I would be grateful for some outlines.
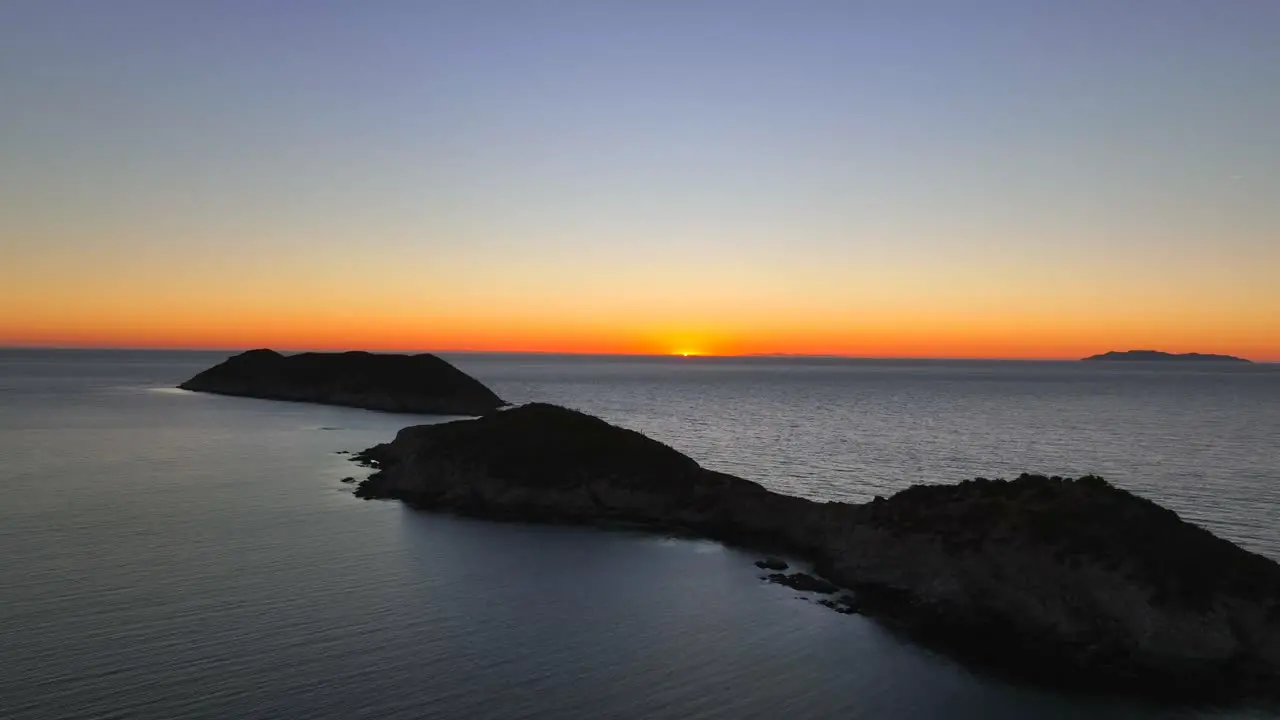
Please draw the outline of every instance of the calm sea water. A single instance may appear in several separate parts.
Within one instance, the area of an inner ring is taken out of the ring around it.
[[[1275,707],[1213,708],[1155,706],[1139,700],[1048,692],[974,671],[892,636],[867,618],[840,616],[759,580],[750,555],[710,543],[592,530],[489,523],[411,512],[393,503],[357,501],[340,480],[359,471],[335,451],[362,449],[426,418],[186,393],[171,387],[224,355],[214,353],[0,351],[0,718],[775,718],[1276,717]],[[1037,363],[638,359],[460,354],[450,358],[512,401],[547,400],[587,410],[670,443],[707,465],[812,498],[862,500],[912,484],[1033,471],[1063,474],[1099,472],[1258,552],[1280,559],[1280,366],[1164,367]]]

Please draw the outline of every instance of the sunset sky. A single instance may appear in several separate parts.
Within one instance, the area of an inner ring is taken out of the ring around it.
[[[335,348],[734,354],[778,352],[869,356],[1072,357],[1113,349],[1219,352],[1280,361],[1280,2],[1265,0],[676,1],[238,2],[16,0],[0,4],[0,345]]]

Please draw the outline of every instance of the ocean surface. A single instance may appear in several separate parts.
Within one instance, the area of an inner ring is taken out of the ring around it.
[[[1280,718],[1277,706],[1197,707],[1034,688],[972,668],[898,638],[866,618],[837,614],[760,580],[751,555],[710,543],[618,532],[483,522],[410,511],[394,503],[357,501],[342,478],[365,473],[338,453],[389,440],[401,426],[441,419],[186,393],[173,387],[226,353],[0,350],[0,719],[282,718],[717,718]],[[1063,363],[586,357],[458,354],[446,356],[511,401],[545,400],[576,407],[666,441],[706,465],[810,498],[861,501],[920,482],[951,482],[974,476],[1099,473],[1254,551],[1280,559],[1280,366],[1107,365]]]

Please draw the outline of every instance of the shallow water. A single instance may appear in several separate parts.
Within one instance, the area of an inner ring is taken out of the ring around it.
[[[896,638],[865,618],[841,616],[760,581],[748,555],[710,543],[595,530],[488,523],[408,511],[393,503],[357,501],[340,479],[360,472],[335,451],[363,449],[424,418],[186,393],[171,386],[220,358],[221,354],[0,351],[0,718],[776,718],[1264,717],[1276,716],[1272,708],[1154,707],[1138,700],[1053,693],[986,676]],[[451,358],[511,400],[548,400],[579,407],[660,438],[710,466],[815,498],[862,499],[916,482],[1014,474],[1025,469],[1056,473],[1100,472],[1255,550],[1279,557],[1280,373],[1273,367],[1185,370],[1055,364],[633,359],[465,355]]]

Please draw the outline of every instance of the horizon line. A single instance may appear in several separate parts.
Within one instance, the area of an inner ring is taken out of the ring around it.
[[[673,358],[695,361],[699,359],[768,358],[875,360],[997,361],[1016,362],[1078,362],[1086,358],[1074,356],[1012,357],[1004,356],[884,355],[862,355],[831,353],[708,353],[700,352],[685,354],[678,352],[655,353],[651,352],[605,352],[537,350],[497,350],[408,348],[365,350],[354,348],[347,349],[287,347],[270,349],[286,353],[319,352],[341,352],[463,354],[557,355],[610,357]],[[35,351],[107,351],[130,352],[217,352],[238,353],[256,349],[265,349],[267,346],[203,347],[61,345],[14,345],[0,344],[0,351],[24,350]],[[1233,355],[1257,364],[1280,364],[1280,359],[1255,359]],[[1102,351],[1107,352],[1131,352],[1127,351]]]

